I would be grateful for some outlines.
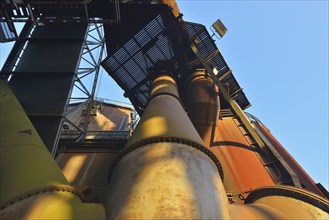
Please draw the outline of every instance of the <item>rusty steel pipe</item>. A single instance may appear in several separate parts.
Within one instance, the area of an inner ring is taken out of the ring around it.
[[[184,84],[184,88],[185,98],[184,103],[187,109],[188,115],[202,139],[206,147],[210,147],[212,142],[214,141],[217,121],[219,117],[220,106],[219,97],[219,93],[218,88],[215,84],[212,79],[208,77],[204,69],[198,69],[193,73],[186,78]]]
[[[216,162],[209,157],[211,153],[207,150],[180,103],[175,80],[167,75],[162,75],[153,80],[149,102],[137,127],[122,153],[123,154],[114,166],[110,181],[110,189],[107,199],[107,218],[112,219],[172,219],[176,218],[201,219],[221,219],[228,218],[228,204],[225,191],[223,187]]]
[[[239,194],[245,196],[253,189],[262,186],[267,186],[275,184],[257,156],[257,152],[254,152],[237,126],[231,118],[223,119],[219,120],[220,107],[219,92],[217,87],[212,79],[208,76],[204,69],[199,69],[185,78],[183,90],[185,96],[184,103],[187,109],[188,114],[195,127],[205,144],[216,156],[221,163],[225,174],[224,182],[224,186],[227,192],[234,195],[234,201],[238,203],[243,203],[242,199],[238,199]]]
[[[247,141],[233,118],[225,118],[217,121],[219,110],[218,89],[213,87],[214,83],[207,76],[203,69],[195,72],[185,79],[184,89],[185,97],[184,101],[188,111],[188,114],[207,147],[215,154],[223,166],[223,170],[225,174],[224,185],[226,192],[232,195],[231,205],[228,206],[229,210],[229,219],[299,219],[303,218],[310,219],[321,219],[327,217],[329,209],[327,200],[305,190],[293,187],[283,186],[275,186],[274,182],[257,155],[257,151]],[[215,134],[212,134],[213,127],[215,127]],[[217,112],[213,111],[218,107]]]

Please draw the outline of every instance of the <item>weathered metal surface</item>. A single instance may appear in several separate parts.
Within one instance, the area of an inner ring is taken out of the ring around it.
[[[220,106],[219,97],[219,92],[217,87],[214,83],[206,74],[205,70],[200,69],[195,72],[191,74],[185,79],[184,94],[184,103],[189,116],[196,129],[204,142],[205,146],[210,147],[212,142],[214,141],[217,122],[219,115]]]
[[[297,176],[291,168],[280,156],[277,151],[266,139],[261,136],[261,133],[258,133],[255,128],[251,121],[246,114],[238,104],[234,98],[228,92],[224,85],[215,74],[213,70],[202,54],[200,46],[197,42],[193,41],[195,42],[190,42],[190,47],[208,73],[210,78],[214,81],[223,97],[230,105],[233,111],[239,119],[243,124],[249,134],[255,141],[255,145],[262,150],[262,153],[271,155],[271,157],[279,162],[278,166],[282,167],[280,170],[287,174],[293,185],[297,187],[301,187],[300,181],[298,180]]]
[[[209,157],[199,150],[182,143],[167,142],[164,138],[163,142],[147,143],[124,155],[116,165],[110,183],[111,188],[108,196],[107,209],[108,218],[112,219],[121,218],[139,218],[150,219],[155,218],[170,219],[174,218],[213,219],[219,219],[228,218],[227,199],[221,180],[215,165]],[[175,81],[169,76],[161,76],[155,80],[149,103],[133,135],[126,146],[127,149],[132,148],[135,144],[151,138],[158,138],[175,137],[192,141],[203,145],[202,141],[185,112],[176,96],[178,95]]]
[[[146,145],[133,151],[120,160],[116,167],[110,183],[111,189],[109,193],[107,206],[108,210],[107,214],[109,219],[186,219],[223,219],[228,218],[227,200],[225,192],[216,168],[210,159],[200,151],[182,144],[164,142],[160,143]]]
[[[218,121],[216,133],[216,137],[210,148],[212,151],[218,158],[222,164],[225,176],[224,183],[225,188],[228,193],[234,193],[236,202],[243,202],[238,197],[241,193],[243,197],[246,197],[251,190],[261,186],[275,185],[275,183],[265,168],[260,159],[258,153],[254,151],[256,149],[250,145],[235,123],[233,118],[225,118]]]
[[[261,162],[255,152],[256,148],[250,145],[237,126],[231,118],[218,119],[220,107],[219,100],[218,88],[205,72],[204,70],[199,70],[190,75],[185,81],[184,92],[185,97],[184,102],[186,106],[188,114],[206,146],[212,151],[223,165],[224,179],[224,185],[227,193],[231,193],[235,202],[240,203],[244,203],[240,198],[244,198],[253,189],[261,186],[274,185],[273,181]]]
[[[151,138],[156,137],[177,137],[182,138],[187,140],[191,140],[203,146],[203,142],[198,134],[189,118],[181,105],[180,101],[174,97],[178,97],[178,92],[176,87],[175,82],[170,76],[162,76],[161,79],[162,83],[157,83],[157,79],[155,82],[155,86],[151,92],[152,96],[148,99],[152,99],[148,105],[147,116],[142,117],[137,127],[134,132],[134,135],[128,140],[127,147],[142,140]],[[165,99],[160,96],[156,96],[157,93],[163,93],[171,93],[171,95],[164,95]],[[146,109],[144,113],[146,113]]]
[[[142,140],[128,147],[123,149],[113,161],[110,167],[109,172],[109,180],[112,176],[112,174],[113,170],[118,162],[127,154],[145,145],[160,143],[165,142],[179,144],[183,144],[192,148],[194,148],[202,152],[208,156],[213,162],[216,166],[218,170],[220,176],[222,180],[224,179],[224,175],[221,164],[220,163],[216,156],[209,150],[204,146],[197,143],[193,141],[184,139],[185,138],[171,137],[153,137],[155,138],[150,138]]]
[[[122,107],[98,101],[93,101],[93,105],[90,111],[92,113],[89,119],[89,122],[87,126],[87,131],[128,131],[131,127],[131,114],[133,110],[129,108]],[[68,106],[66,118],[78,128],[83,129],[84,125],[86,122],[85,118],[87,114],[88,102],[79,103],[73,104]],[[77,130],[73,125],[66,123],[68,126],[66,132]]]

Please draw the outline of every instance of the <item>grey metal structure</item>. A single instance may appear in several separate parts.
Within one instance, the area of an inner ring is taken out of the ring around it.
[[[91,104],[95,98],[95,95],[101,60],[104,52],[104,44],[103,23],[117,23],[120,19],[119,0],[109,1],[96,0],[98,1],[64,1],[60,3],[48,1],[35,1],[29,2],[13,1],[0,3],[0,42],[16,41],[0,73],[0,77],[10,82],[12,88],[50,152],[55,156],[63,121],[75,125],[65,117],[67,106],[70,102],[79,101],[85,101],[89,103],[86,118],[86,123],[89,119]],[[14,22],[25,22],[24,27],[18,37],[16,33]],[[81,134],[76,141],[83,141],[88,123],[83,129],[76,127]],[[81,97],[71,97],[73,89],[81,91]],[[92,86],[88,87],[86,83],[92,81]]]
[[[74,79],[74,89],[78,90],[81,94],[79,97],[71,95],[69,99],[68,104],[77,101],[84,101],[88,102],[87,115],[86,113],[85,125],[83,129],[78,129],[81,133],[80,137],[76,141],[82,140],[85,136],[85,134],[88,129],[88,123],[92,104],[95,99],[96,89],[101,66],[100,65],[103,57],[105,46],[105,41],[103,29],[103,25],[96,23],[91,23],[88,25],[88,29],[83,48],[81,55],[80,63]],[[92,82],[92,86],[88,87],[87,83],[89,83]],[[65,118],[65,114],[64,113],[64,119],[67,121],[70,121]]]
[[[21,57],[18,61],[16,68],[11,73],[11,78],[9,83],[27,114],[39,133],[50,152],[55,153],[61,124],[62,124],[62,116],[65,111],[68,97],[69,97],[83,48],[85,36],[87,32],[87,24],[50,23],[41,26],[37,25],[30,37],[26,39],[27,43],[26,47],[22,53]]]
[[[24,1],[20,0],[5,0],[0,2],[0,21],[2,24],[3,29],[7,36],[14,34],[15,30],[13,26],[13,22],[31,22],[36,23],[59,22],[70,22],[74,23],[78,22],[101,23],[116,23],[120,21],[119,0],[75,0],[65,1],[67,0],[60,1],[42,0],[38,1],[34,0],[28,0]],[[102,18],[102,20],[96,19],[94,18]]]

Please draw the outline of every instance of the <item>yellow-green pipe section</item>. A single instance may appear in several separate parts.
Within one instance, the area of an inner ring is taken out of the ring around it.
[[[0,80],[0,219],[105,219],[105,213],[103,205],[82,203],[77,190],[71,187],[51,156],[17,99],[5,81]]]

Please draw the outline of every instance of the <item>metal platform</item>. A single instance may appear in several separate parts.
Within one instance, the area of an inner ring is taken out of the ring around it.
[[[31,0],[27,1],[8,1],[0,2],[0,22],[24,22],[28,21],[39,22],[79,22],[83,21],[100,23],[109,22],[117,22],[120,20],[119,5],[119,0],[96,0],[88,1],[90,0],[82,1],[36,1]]]
[[[109,52],[109,56],[101,63],[104,68],[122,88],[125,92],[125,94],[130,100],[140,115],[141,115],[146,104],[152,78],[149,73],[154,67],[163,67],[168,68],[177,76],[178,80],[183,78],[185,74],[189,74],[191,69],[202,68],[200,61],[193,52],[190,46],[191,41],[195,43],[204,58],[206,59],[207,63],[218,70],[217,77],[221,80],[222,84],[227,86],[228,93],[232,96],[242,109],[246,109],[250,104],[238,83],[229,68],[226,62],[217,48],[213,40],[203,25],[184,21],[176,19],[172,14],[169,8],[165,9],[138,32],[134,35],[114,53]],[[228,104],[224,102],[222,104],[224,108],[230,108]]]
[[[118,152],[123,149],[127,141],[130,136],[130,131],[87,131],[87,138],[82,142],[74,142],[80,136],[80,132],[64,132],[61,134],[58,146],[58,153],[69,152]]]
[[[28,22],[40,24],[50,23],[79,23],[83,22],[88,23],[118,23],[120,20],[119,0],[115,0],[107,1],[109,0],[77,1],[35,1],[32,0],[28,1],[0,1],[0,42],[16,41],[18,38],[14,24],[16,22]]]

